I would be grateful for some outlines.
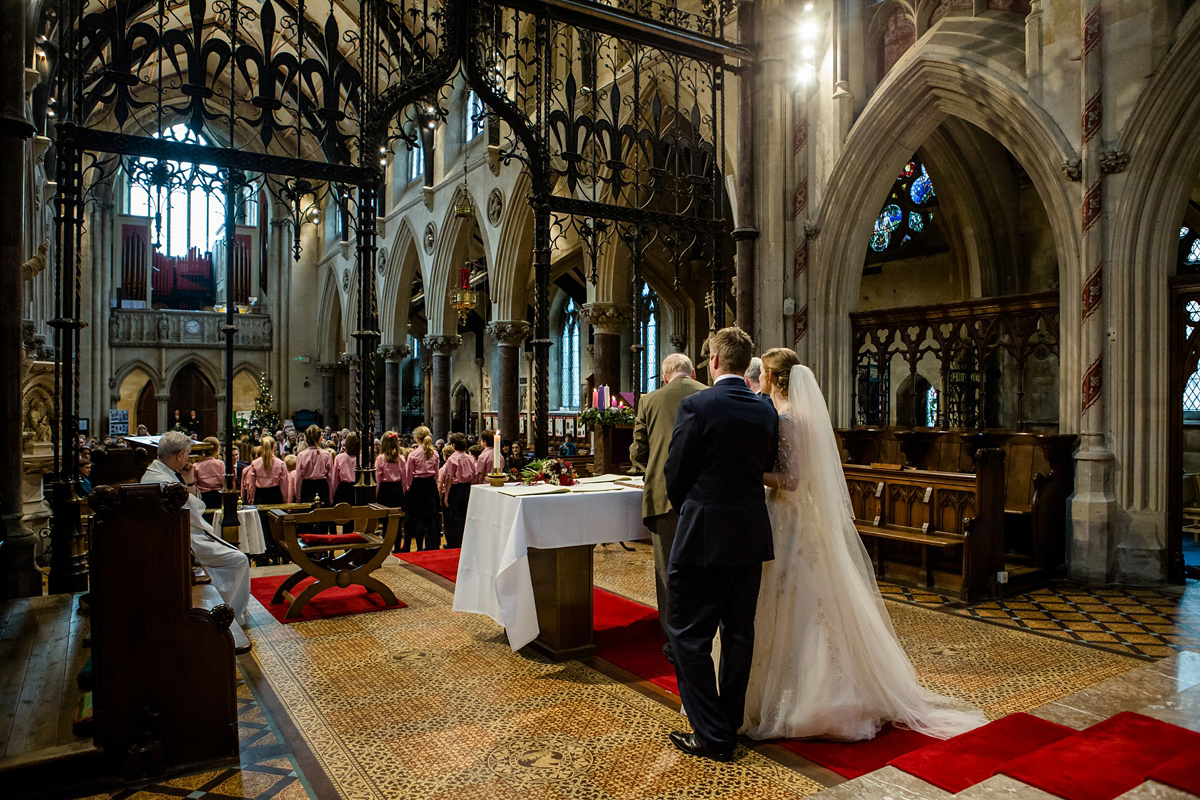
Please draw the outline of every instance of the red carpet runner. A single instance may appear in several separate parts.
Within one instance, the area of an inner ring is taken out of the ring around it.
[[[259,577],[251,579],[251,593],[280,623],[288,623],[343,616],[361,613],[407,607],[400,601],[395,605],[385,605],[381,597],[367,592],[365,587],[357,585],[344,588],[330,588],[320,593],[306,604],[299,619],[284,619],[288,606],[286,599],[277,605],[270,603],[275,592],[288,576]],[[316,580],[309,577],[291,590],[292,595],[296,596]]]
[[[1177,757],[1200,748],[1200,734],[1132,712],[1123,712],[1006,764],[999,772],[1068,800],[1110,800],[1141,784],[1158,769]]]

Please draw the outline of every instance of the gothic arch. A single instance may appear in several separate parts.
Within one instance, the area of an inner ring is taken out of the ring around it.
[[[163,392],[170,383],[164,380],[160,371],[143,360],[137,358],[124,362],[114,373],[112,382],[113,390],[117,391],[127,377],[135,371],[140,371],[147,376],[156,394]]]
[[[490,281],[493,319],[522,321],[526,319],[527,290],[533,270],[534,216],[529,200],[533,188],[528,171],[522,170],[512,186],[507,199],[497,243],[497,253]]]
[[[439,239],[425,285],[425,302],[429,335],[454,335],[457,331],[456,316],[450,306],[448,293],[453,281],[457,279],[458,269],[465,260],[468,246],[469,220],[457,217],[454,208],[459,195],[456,191],[441,223]],[[475,213],[473,219],[479,230],[482,239],[486,221],[481,215],[480,205],[471,194]],[[484,257],[491,269],[486,240],[484,240]],[[433,301],[440,295],[440,302]]]
[[[875,216],[901,167],[946,118],[959,117],[981,129],[1005,146],[1028,173],[1047,212],[1055,238],[1060,274],[1061,318],[1074,322],[1080,316],[1080,236],[1078,228],[1079,188],[1063,179],[1061,165],[1074,156],[1073,148],[1055,122],[1030,99],[1002,62],[966,61],[953,49],[931,44],[910,50],[883,80],[850,133],[827,181],[828,192],[817,219],[819,226],[810,278],[809,310],[811,362],[826,391],[835,420],[840,424],[848,420],[851,393],[850,370],[852,345],[848,315],[857,308],[863,255],[866,251]],[[1077,325],[1062,326],[1060,419],[1063,432],[1073,431],[1078,419],[1079,374]]]
[[[184,369],[189,366],[194,366],[211,385],[216,396],[220,397],[225,389],[225,383],[221,374],[223,370],[206,358],[198,354],[190,354],[170,364],[167,368],[162,384],[168,392],[176,376]]]
[[[378,292],[379,321],[383,343],[404,344],[408,328],[408,317],[414,280],[420,269],[419,248],[411,222],[406,215],[399,220],[399,226]]]
[[[343,312],[343,301],[336,274],[337,261],[325,268],[325,278],[318,298],[317,309],[322,311],[322,328],[319,339],[319,360],[328,364],[340,360],[341,352],[337,352],[339,337],[343,345],[348,341],[348,333],[344,321],[346,316]]]
[[[1125,126],[1117,150],[1129,153],[1129,171],[1107,179],[1118,199],[1110,215],[1109,287],[1104,291],[1108,322],[1115,335],[1110,337],[1106,389],[1110,409],[1111,445],[1115,458],[1113,494],[1130,518],[1130,528],[1143,528],[1149,537],[1165,536],[1168,420],[1168,310],[1167,279],[1175,271],[1179,229],[1190,191],[1200,171],[1200,6],[1194,6],[1178,29],[1176,41],[1140,97]]]

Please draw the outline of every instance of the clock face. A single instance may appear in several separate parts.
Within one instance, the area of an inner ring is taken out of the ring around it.
[[[200,331],[200,323],[198,319],[192,318],[185,321],[184,328],[186,333],[190,335],[197,335]]]

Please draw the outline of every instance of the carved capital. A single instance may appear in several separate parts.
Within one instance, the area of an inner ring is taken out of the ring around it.
[[[805,240],[813,240],[817,238],[821,231],[821,225],[806,220],[804,223]]]
[[[401,361],[410,356],[411,352],[410,348],[406,345],[390,345],[380,345],[377,349],[378,355],[387,361]]]
[[[620,306],[609,303],[591,303],[583,306],[580,312],[580,318],[601,332],[611,334],[620,334],[628,327],[632,319],[632,310],[627,306]]]
[[[431,353],[438,354],[449,355],[461,345],[462,340],[461,336],[455,335],[427,335],[424,340],[426,347]]]
[[[1101,173],[1106,175],[1122,173],[1128,166],[1130,158],[1129,153],[1124,151],[1105,151],[1100,154],[1099,163]]]
[[[356,354],[351,352],[341,353],[340,359],[341,363],[349,367],[353,367],[357,365],[358,358]]]
[[[1076,158],[1065,160],[1061,166],[1063,175],[1070,181],[1077,182],[1081,180],[1082,176],[1082,164],[1080,159]]]
[[[488,324],[488,332],[496,342],[502,345],[518,346],[529,336],[531,329],[529,323],[521,321],[495,321]]]

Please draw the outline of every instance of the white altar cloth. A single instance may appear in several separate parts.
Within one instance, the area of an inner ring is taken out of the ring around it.
[[[642,491],[633,489],[603,492],[558,494],[512,497],[486,485],[473,485],[471,491],[455,589],[453,610],[484,614],[505,628],[510,645],[514,652],[537,638],[539,630],[528,558],[528,548],[546,549],[651,538],[642,521]]]
[[[248,506],[238,509],[239,529],[239,537],[238,546],[241,551],[250,555],[257,555],[265,552],[265,538],[260,516],[256,507]],[[214,512],[211,523],[215,535],[223,539],[221,525],[223,517],[223,512],[220,508]]]

